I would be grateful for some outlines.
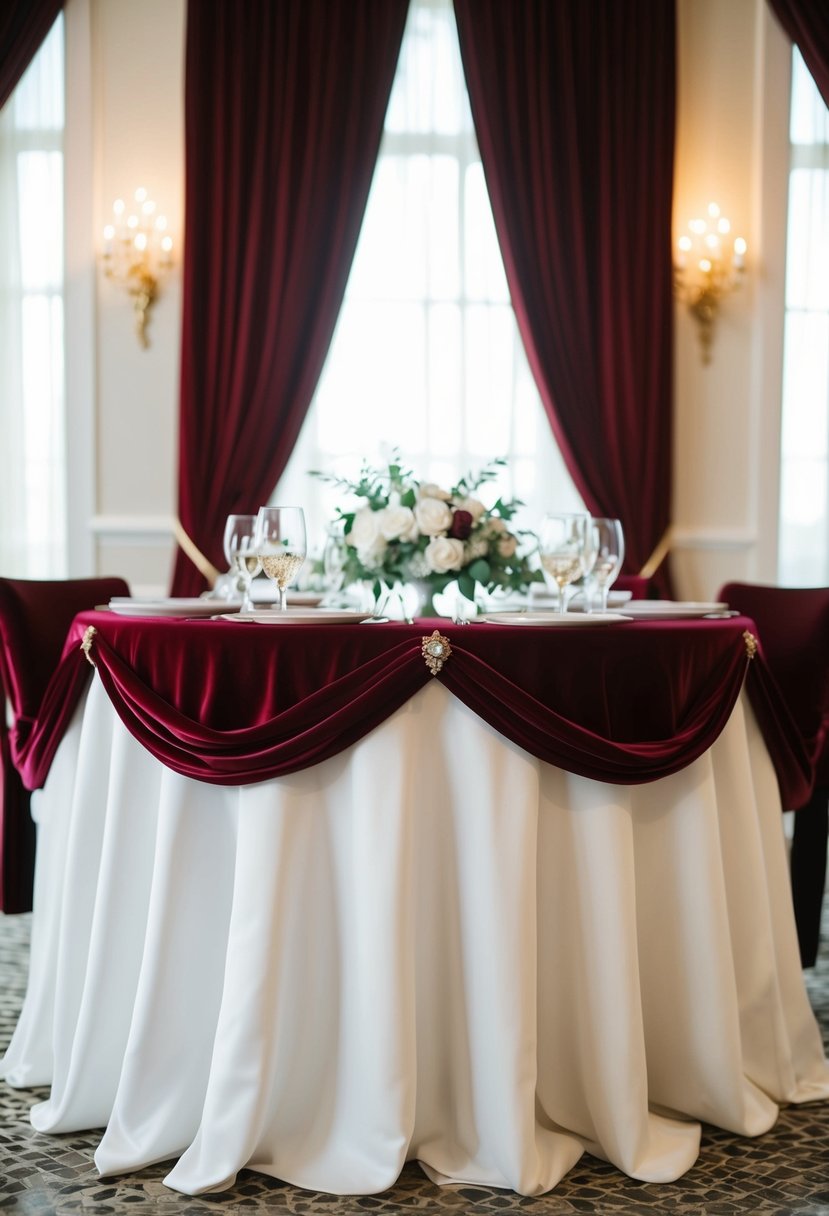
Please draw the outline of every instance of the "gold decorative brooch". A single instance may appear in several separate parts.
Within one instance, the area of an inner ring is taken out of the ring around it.
[[[453,652],[448,639],[435,630],[431,635],[422,637],[422,654],[426,664],[433,676],[438,674]]]
[[[93,640],[97,632],[96,628],[90,625],[86,629],[84,633],[80,648],[84,653],[87,660],[94,668],[95,665],[94,661],[91,657],[90,652]]]
[[[742,635],[745,645],[747,657],[750,659],[754,658],[758,649],[758,643],[756,638],[750,631],[745,630]]]

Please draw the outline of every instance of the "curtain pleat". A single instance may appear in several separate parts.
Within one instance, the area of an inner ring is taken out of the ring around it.
[[[4,0],[0,7],[0,109],[4,106],[47,34],[64,4],[64,0]]]
[[[769,0],[770,5],[783,28],[798,48],[809,71],[814,79],[824,101],[829,107],[829,4],[824,0]]]
[[[186,204],[179,454],[179,517],[183,528],[210,561],[222,568],[222,534],[227,514],[254,511],[268,499],[290,455],[314,391],[336,323],[367,200],[404,27],[408,0],[245,0],[200,0],[189,5],[186,41],[185,123]],[[180,549],[173,578],[173,594],[191,595],[204,587],[201,576]]]
[[[629,571],[642,568],[669,526],[672,472],[672,270],[671,237],[675,103],[675,6],[672,0],[526,0],[454,0],[460,43],[475,125],[513,305],[539,391],[568,468],[590,512],[623,520]],[[665,565],[656,580],[667,590]]]

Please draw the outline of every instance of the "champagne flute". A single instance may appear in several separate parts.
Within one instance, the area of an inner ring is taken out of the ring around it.
[[[542,570],[549,589],[557,595],[557,610],[562,614],[567,611],[566,587],[587,573],[592,557],[592,549],[589,532],[590,516],[586,513],[548,514],[542,519],[538,535],[539,548]]]
[[[598,587],[600,596],[600,611],[604,614],[607,610],[608,596],[610,588],[618,576],[624,559],[625,550],[622,523],[617,519],[593,517],[591,527],[595,557],[591,574],[592,583]]]
[[[241,611],[246,612],[252,611],[254,606],[251,594],[251,583],[253,578],[261,569],[261,559],[257,551],[256,534],[257,515],[232,514],[227,517],[223,539],[225,557],[242,593]]]
[[[274,582],[279,594],[279,609],[284,611],[287,607],[287,589],[297,576],[306,557],[306,534],[304,513],[301,508],[293,506],[260,507],[257,519],[255,547],[260,557],[264,572]]]

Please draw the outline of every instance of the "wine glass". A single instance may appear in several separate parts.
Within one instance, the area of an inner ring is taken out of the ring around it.
[[[255,547],[260,557],[264,572],[275,584],[279,594],[279,609],[284,611],[287,607],[287,588],[296,578],[306,557],[306,533],[304,513],[301,508],[293,506],[260,507],[257,519]]]
[[[343,530],[343,521],[339,520],[330,524],[327,529],[322,558],[324,584],[326,591],[326,602],[336,603],[338,594],[343,586],[347,556],[346,543]]]
[[[599,589],[600,601],[600,611],[605,614],[607,607],[609,590],[619,574],[624,558],[625,550],[622,523],[617,519],[594,517],[591,522],[592,539],[595,556],[590,577],[591,583]]]
[[[242,591],[242,599],[241,612],[253,611],[254,606],[251,596],[251,581],[261,569],[261,559],[257,551],[256,534],[257,515],[232,514],[227,517],[224,534],[224,554],[237,583],[237,587]]]
[[[592,549],[590,531],[590,516],[586,513],[548,514],[542,519],[538,535],[539,548],[542,570],[549,589],[557,595],[557,610],[561,613],[567,612],[566,587],[586,574],[589,569],[592,557]]]

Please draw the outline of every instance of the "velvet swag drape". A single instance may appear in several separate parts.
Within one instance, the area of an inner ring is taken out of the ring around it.
[[[591,513],[622,519],[627,543],[627,570],[639,570],[670,525],[672,402],[672,290],[671,231],[675,101],[675,6],[673,0],[528,0],[516,5],[498,0],[455,0],[459,37],[474,121],[513,304],[528,357],[547,413],[571,475]]]
[[[179,440],[179,519],[185,532],[214,565],[222,567],[222,533],[227,513],[255,511],[270,495],[289,457],[315,388],[338,315],[368,195],[405,22],[408,0],[356,0],[333,4],[328,0],[202,0],[189,4],[186,39],[185,125],[186,221]],[[180,549],[173,577],[173,594],[195,594],[205,585],[199,573]]]
[[[798,48],[808,69],[815,81],[823,99],[829,107],[829,4],[824,0],[769,0],[770,6],[788,35]]]
[[[4,106],[47,34],[63,6],[64,0],[4,0],[0,7],[0,109]]]

